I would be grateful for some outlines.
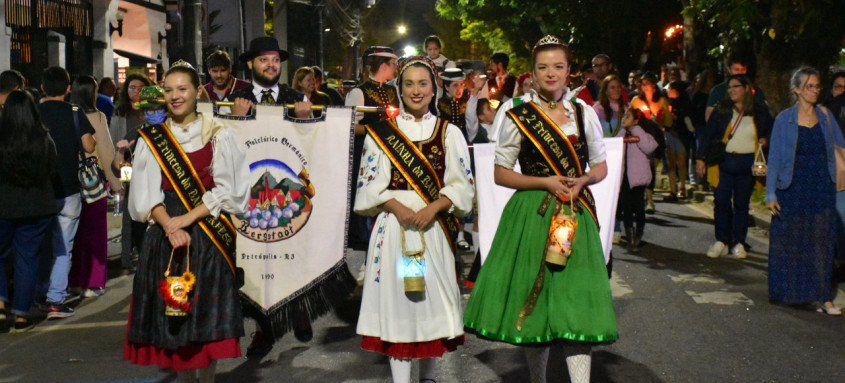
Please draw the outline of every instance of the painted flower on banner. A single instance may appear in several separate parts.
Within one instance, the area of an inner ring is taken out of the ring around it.
[[[306,225],[313,207],[311,200],[315,193],[314,185],[311,184],[307,170],[303,167],[300,172],[296,173],[283,162],[275,160],[262,160],[250,165],[253,184],[250,191],[250,202],[247,210],[243,215],[234,217],[235,225],[240,233],[258,242],[276,242],[292,237]]]

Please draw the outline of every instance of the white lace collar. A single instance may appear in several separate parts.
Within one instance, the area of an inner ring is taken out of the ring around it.
[[[408,113],[403,110],[398,117],[406,121],[415,121],[416,117],[411,114]],[[423,121],[431,120],[432,119],[437,118],[429,112],[427,112],[422,118]]]

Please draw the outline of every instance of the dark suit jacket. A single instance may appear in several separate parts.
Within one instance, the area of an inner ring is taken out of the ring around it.
[[[496,88],[496,93],[490,94],[489,99],[495,99],[501,101],[505,96],[509,98],[513,97],[516,85],[516,77],[509,73],[508,73],[504,80],[504,84],[500,90],[495,76],[491,76],[488,80],[488,89]]]

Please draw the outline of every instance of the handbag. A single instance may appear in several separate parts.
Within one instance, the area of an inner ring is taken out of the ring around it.
[[[765,156],[763,150],[762,145],[758,143],[757,149],[754,162],[751,168],[753,176],[760,177],[765,177],[767,174],[767,166]]]
[[[107,193],[103,179],[102,180],[96,156],[88,158],[85,154],[82,145],[79,127],[79,110],[77,106],[73,106],[73,114],[76,136],[79,137],[79,150],[78,157],[79,161],[78,172],[78,177],[80,184],[82,196],[86,203],[90,204],[106,197]]]
[[[838,146],[836,142],[832,124],[830,118],[830,116],[826,108],[824,110],[833,143],[836,163],[835,164],[836,192],[845,191],[845,147]]]

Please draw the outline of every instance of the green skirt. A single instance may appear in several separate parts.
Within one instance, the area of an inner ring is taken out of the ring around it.
[[[573,240],[573,249],[566,266],[546,265],[544,284],[532,313],[525,319],[521,330],[517,330],[516,322],[538,274],[554,209],[549,208],[545,216],[540,216],[537,212],[546,191],[516,191],[505,207],[491,249],[481,270],[465,310],[464,325],[487,338],[517,344],[549,342],[558,339],[592,342],[608,342],[618,339],[618,333],[609,282],[597,225],[590,214],[584,209],[576,215],[578,223]]]

